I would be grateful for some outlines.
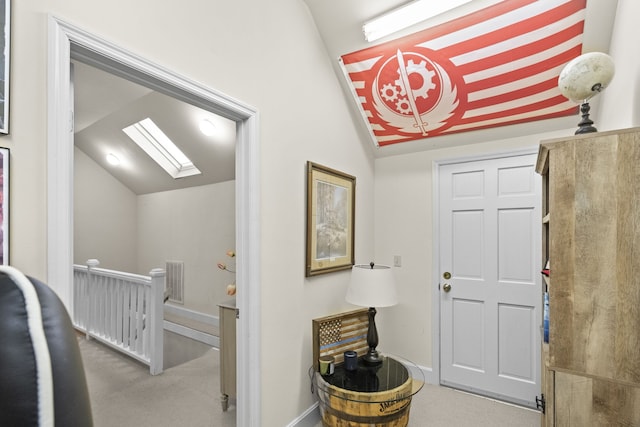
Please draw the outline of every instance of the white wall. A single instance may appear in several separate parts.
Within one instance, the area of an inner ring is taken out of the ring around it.
[[[221,183],[143,195],[138,197],[137,223],[138,259],[138,269],[141,274],[147,274],[153,268],[163,268],[166,260],[184,261],[184,308],[218,316],[217,304],[231,298],[226,295],[226,285],[233,281],[235,275],[217,268],[217,262],[228,262],[226,251],[235,249],[235,180]]]
[[[394,255],[402,255],[402,267],[394,269],[398,280],[400,299],[400,305],[378,310],[380,342],[380,347],[402,355],[427,368],[432,368],[432,341],[437,331],[432,323],[432,288],[437,285],[433,277],[433,237],[433,161],[479,155],[537,146],[541,140],[572,135],[577,127],[565,131],[533,134],[522,138],[474,143],[477,135],[469,135],[470,144],[464,146],[382,158],[375,160],[375,235],[376,259],[392,264]],[[610,52],[616,64],[617,71],[612,84],[599,97],[591,112],[598,129],[602,131],[638,126],[640,122],[640,55],[630,53],[639,53],[636,41],[637,16],[640,16],[640,2],[633,0],[619,0],[617,17]],[[544,129],[543,121],[539,128]],[[576,116],[576,126],[579,120]]]
[[[228,262],[226,252],[235,247],[235,181],[137,196],[80,150],[74,149],[74,263],[84,265],[87,259],[96,258],[101,262],[99,267],[146,275],[154,268],[164,268],[166,260],[179,260],[184,262],[185,296],[183,308],[217,316],[217,305],[230,298],[226,293],[226,285],[234,280],[235,275],[217,268],[217,262]]]
[[[221,2],[188,2],[180,5],[154,0],[91,2],[80,0],[21,0],[12,2],[11,134],[0,138],[0,144],[10,147],[12,156],[11,233],[11,259],[15,266],[40,279],[45,279],[47,272],[47,227],[57,226],[47,223],[47,22],[50,14],[160,65],[259,109],[260,174],[261,186],[255,189],[261,197],[260,237],[261,269],[261,397],[262,426],[285,426],[313,404],[307,372],[311,362],[311,319],[349,308],[343,298],[349,274],[343,272],[310,279],[304,278],[305,240],[305,164],[311,160],[357,176],[356,253],[366,260],[373,254],[373,162],[368,144],[360,142],[325,49],[305,5],[299,0],[240,0]]]
[[[137,241],[136,237],[137,221],[137,196],[80,150],[76,148],[74,152],[74,263],[84,265],[88,259],[98,259],[102,268],[131,272],[137,272]]]
[[[618,0],[618,6],[615,25],[611,42],[610,55],[614,61],[616,72],[610,86],[596,98],[601,98],[598,104],[591,109],[597,118],[595,125],[600,131],[611,130],[640,126],[640,49],[637,44],[638,32],[638,18],[640,14],[640,3],[636,0]]]

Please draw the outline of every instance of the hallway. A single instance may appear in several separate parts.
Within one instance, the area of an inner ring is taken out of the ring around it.
[[[235,427],[235,411],[233,407],[227,412],[222,412],[219,397],[219,384],[218,351],[195,341],[165,331],[165,370],[161,375],[151,376],[146,366],[130,358],[116,352],[94,340],[88,341],[83,338],[78,338],[88,383],[95,426],[100,427],[171,427],[178,426],[201,427]]]

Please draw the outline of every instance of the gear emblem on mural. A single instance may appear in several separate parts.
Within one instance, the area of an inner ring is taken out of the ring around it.
[[[417,64],[411,59],[407,62],[406,70],[407,74],[411,79],[411,75],[415,73],[419,75],[422,82],[421,86],[415,89],[411,89],[414,99],[420,97],[424,99],[428,99],[428,92],[437,87],[433,81],[435,72],[427,69],[427,63],[423,60]],[[383,99],[388,102],[395,102],[396,110],[402,114],[411,114],[410,105],[406,97],[407,93],[404,85],[400,77],[392,83],[384,84],[380,90],[380,94]],[[400,70],[398,70],[398,76],[400,76]]]
[[[406,136],[418,134],[425,137],[432,131],[443,127],[448,119],[454,114],[459,102],[457,98],[457,90],[445,68],[431,57],[416,51],[397,49],[395,55],[388,55],[377,69],[375,78],[372,82],[371,93],[373,97],[371,111],[378,115],[378,124],[383,128],[392,129]]]
[[[422,85],[416,89],[411,88],[414,98],[423,97],[421,98],[428,99],[428,91],[437,87],[432,80],[435,74],[435,72],[431,70],[427,70],[426,61],[422,60],[419,64],[415,64],[413,60],[410,59],[407,64],[406,69],[407,74],[411,79],[411,75],[415,73],[419,74],[422,79]],[[400,77],[394,82],[400,89],[400,96],[406,96],[406,91]],[[400,75],[400,70],[398,70],[398,75]]]
[[[407,98],[406,97],[404,98],[400,98],[396,103],[396,110],[402,114],[410,114],[412,110],[411,111],[411,106]]]
[[[418,56],[416,59],[409,59],[404,65],[403,69],[399,68],[397,62],[395,68],[389,69],[386,78],[382,81],[378,87],[378,92],[381,100],[385,102],[390,109],[402,115],[411,115],[415,113],[413,110],[416,105],[416,101],[420,99],[424,101],[429,99],[430,91],[437,90],[439,80],[435,70],[429,68],[428,61]]]
[[[396,100],[399,92],[397,87],[392,84],[386,84],[382,87],[381,92],[381,96],[387,101],[391,102]]]

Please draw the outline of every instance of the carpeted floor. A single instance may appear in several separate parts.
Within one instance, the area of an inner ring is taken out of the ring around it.
[[[165,331],[165,345],[172,349],[165,352],[165,370],[161,375],[150,376],[147,367],[95,341],[87,341],[83,338],[79,339],[91,400],[95,427],[206,427],[211,426],[234,427],[236,413],[232,406],[227,413],[221,410],[218,374],[218,351],[201,343]]]
[[[222,412],[220,403],[218,351],[196,341],[166,331],[165,336],[165,372],[158,376],[150,377],[147,367],[94,341],[79,340],[91,397],[95,427],[236,427],[236,410],[232,405],[227,412]],[[536,427],[540,425],[540,416],[538,412],[447,388],[427,384],[412,400],[409,427]],[[322,427],[320,423],[313,427]]]
[[[420,392],[413,397],[410,413],[410,426],[420,427],[424,426],[445,427],[539,427],[541,422],[539,412],[532,410],[444,387],[426,384]]]
[[[539,427],[541,423],[540,414],[536,411],[478,396],[441,386],[427,384],[412,398],[409,420],[409,427]],[[314,427],[322,427],[322,423],[318,422]]]

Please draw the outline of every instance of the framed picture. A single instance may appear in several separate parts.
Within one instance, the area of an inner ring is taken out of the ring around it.
[[[0,23],[1,27],[0,34],[0,133],[9,134],[9,90],[10,50],[10,0],[0,0]]]
[[[307,224],[306,277],[352,268],[354,261],[355,177],[312,162],[307,162]]]
[[[9,265],[9,181],[9,157],[10,159],[9,149],[5,148],[0,148],[0,252],[0,265]]]

